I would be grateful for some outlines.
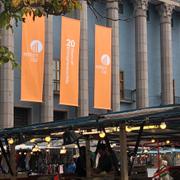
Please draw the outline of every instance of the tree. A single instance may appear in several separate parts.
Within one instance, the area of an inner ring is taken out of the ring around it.
[[[19,21],[20,22],[25,22],[25,18],[24,18],[26,14],[32,15],[34,19],[37,17],[52,15],[59,16],[59,15],[63,15],[73,10],[77,9],[81,7],[80,2],[77,0],[0,0],[0,29],[4,29],[3,28],[7,29],[11,28],[13,31],[12,19],[17,27]],[[7,47],[3,46],[0,43],[0,65],[6,63],[10,61],[11,62],[13,67],[15,67],[18,65],[15,59],[14,55]]]

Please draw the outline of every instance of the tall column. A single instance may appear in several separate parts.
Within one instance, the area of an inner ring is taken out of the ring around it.
[[[137,108],[141,108],[148,107],[149,103],[148,90],[148,67],[147,48],[147,16],[148,0],[134,0],[134,4],[135,22],[135,44],[136,64],[136,104]]]
[[[112,109],[115,113],[115,111],[120,111],[120,81],[119,77],[120,71],[120,64],[119,45],[119,22],[118,20],[116,21],[108,20],[108,26],[112,27]],[[119,10],[118,1],[116,0],[107,0],[107,15],[109,19],[114,19],[119,19],[119,15],[118,8]]]
[[[80,31],[81,29],[80,46],[80,83],[79,104],[80,106],[78,110],[78,116],[88,116],[89,114],[89,103],[88,84],[88,27],[87,8],[87,1],[81,0],[82,8],[80,11],[80,16],[81,26]]]
[[[159,6],[160,20],[160,35],[161,55],[161,84],[162,102],[160,102],[164,105],[171,104],[173,104],[173,81],[172,62],[172,35],[171,22],[171,18],[173,10],[173,6],[167,4],[163,4]]]
[[[45,55],[44,80],[43,98],[43,102],[41,106],[41,122],[48,122],[53,121],[53,17],[51,16],[47,16],[49,17],[45,19]]]
[[[109,25],[112,29],[112,109],[115,113],[115,111],[120,111],[120,76],[119,78],[120,70],[120,58],[119,49],[120,51],[119,45],[120,47],[119,38],[120,40],[119,33],[119,21],[116,19],[119,19],[119,15],[118,8],[119,10],[118,1],[116,0],[106,0],[107,2],[107,14],[109,19],[108,22],[108,27]],[[127,158],[127,154],[126,149],[127,151],[127,145],[126,143],[127,141],[125,129],[125,126],[121,126],[120,129],[120,153],[121,173],[121,179],[126,180],[128,180],[128,169]]]
[[[10,62],[0,66],[0,128],[4,128],[13,127],[14,125],[14,72],[12,68],[12,66]],[[1,45],[8,47],[13,53],[14,51],[14,37],[11,29],[7,30],[6,29],[2,29],[1,32],[2,37],[1,41]]]

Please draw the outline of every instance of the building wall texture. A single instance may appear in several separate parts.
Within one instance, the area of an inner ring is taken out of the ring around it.
[[[31,115],[28,119],[29,124],[41,122],[53,121],[53,111],[62,111],[67,112],[67,118],[73,118],[77,116],[82,116],[90,114],[103,113],[108,112],[104,110],[98,110],[93,108],[94,73],[94,50],[95,24],[106,26],[112,26],[114,32],[112,39],[116,43],[112,45],[115,61],[115,65],[112,73],[113,83],[112,89],[114,94],[113,111],[149,107],[174,103],[174,96],[180,97],[180,73],[179,69],[180,63],[179,59],[180,53],[180,15],[175,6],[176,4],[172,6],[170,1],[169,5],[162,3],[158,4],[153,4],[146,0],[135,0],[133,4],[131,0],[122,0],[119,4],[115,3],[110,5],[108,1],[102,1],[98,0],[92,3],[98,14],[92,11],[84,1],[83,12],[72,12],[66,16],[74,18],[81,19],[81,32],[84,37],[81,39],[80,66],[81,77],[80,108],[59,105],[58,101],[59,97],[58,93],[53,93],[53,61],[59,61],[60,51],[61,17],[51,17],[46,20],[46,42],[45,67],[45,80],[44,84],[45,92],[44,103],[33,103],[20,101],[20,70],[16,69],[12,72],[10,65],[6,65],[0,69],[0,127],[10,127],[14,125],[13,119],[14,113],[14,107],[19,108],[28,108]],[[9,32],[3,33],[4,44],[13,48],[17,59],[20,64],[21,60],[21,29],[22,25],[19,23],[18,27],[15,27],[13,36]],[[118,71],[124,71],[124,93],[128,92],[132,99],[128,100],[119,97],[120,80]],[[8,80],[7,92],[9,92],[9,97],[5,96],[6,90],[5,75]],[[113,19],[120,19],[117,21],[110,21]],[[8,69],[6,73],[2,68]],[[8,38],[8,44],[5,44],[6,40]],[[173,79],[174,81],[174,90],[173,87]],[[85,102],[86,106],[82,106]],[[83,81],[84,76],[86,80]]]

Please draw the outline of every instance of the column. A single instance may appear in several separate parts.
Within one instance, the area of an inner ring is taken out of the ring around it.
[[[10,62],[8,62],[1,66],[0,67],[0,128],[9,128],[14,126],[14,72],[12,68],[12,66]],[[14,52],[14,37],[11,29],[7,30],[6,29],[2,29],[1,32],[2,37],[1,40],[1,45],[8,47],[10,51]]]
[[[120,81],[119,77],[120,71],[120,58],[119,49],[120,51],[119,45],[120,47],[119,38],[119,21],[116,20],[119,19],[119,14],[118,10],[119,6],[118,5],[118,1],[114,0],[107,0],[107,12],[109,20],[108,19],[108,24],[111,28],[112,26],[112,111],[120,111]],[[126,149],[127,151],[127,145],[126,143],[127,141],[125,129],[125,126],[121,126],[120,129],[120,154],[121,174],[121,179],[126,180],[128,180],[128,169],[127,158],[127,154]]]
[[[80,46],[80,83],[79,87],[80,87],[79,99],[79,103],[80,107],[78,109],[78,116],[88,116],[89,114],[89,103],[88,84],[88,27],[87,8],[87,1],[81,0],[82,8],[80,11],[80,16],[81,26],[80,31],[81,29]]]
[[[141,108],[148,107],[149,103],[148,90],[148,67],[147,48],[147,16],[148,0],[134,0],[134,4],[135,24],[135,46],[136,66],[136,106],[137,108]]]
[[[161,55],[161,93],[162,97],[161,102],[163,105],[172,104],[173,104],[173,80],[172,54],[172,38],[171,19],[173,10],[173,6],[164,3],[159,7],[160,21],[160,35]]]
[[[112,111],[120,111],[120,81],[119,77],[120,71],[120,64],[119,45],[119,21],[116,21],[108,20],[108,26],[112,27]],[[119,19],[119,15],[118,8],[119,8],[117,0],[107,0],[107,14],[108,18],[113,19]]]
[[[48,18],[45,18],[45,53],[44,76],[44,80],[43,97],[43,101],[41,107],[41,122],[48,122],[53,121],[53,16],[48,16]]]

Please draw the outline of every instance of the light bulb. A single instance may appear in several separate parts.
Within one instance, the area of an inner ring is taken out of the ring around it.
[[[101,131],[99,134],[100,139],[101,138],[103,138],[107,135],[103,132],[105,131]]]
[[[45,137],[45,141],[48,142],[52,141],[51,140],[51,138],[52,137],[49,136]]]
[[[167,126],[165,122],[162,122],[160,125],[161,130],[162,129],[166,129]]]
[[[13,138],[9,138],[8,140],[8,144],[12,145],[14,142]]]
[[[29,141],[32,143],[33,143],[37,140],[34,138]]]
[[[148,150],[146,149],[145,148],[144,153],[148,153]]]
[[[126,126],[126,132],[131,132],[132,131],[131,127]]]

